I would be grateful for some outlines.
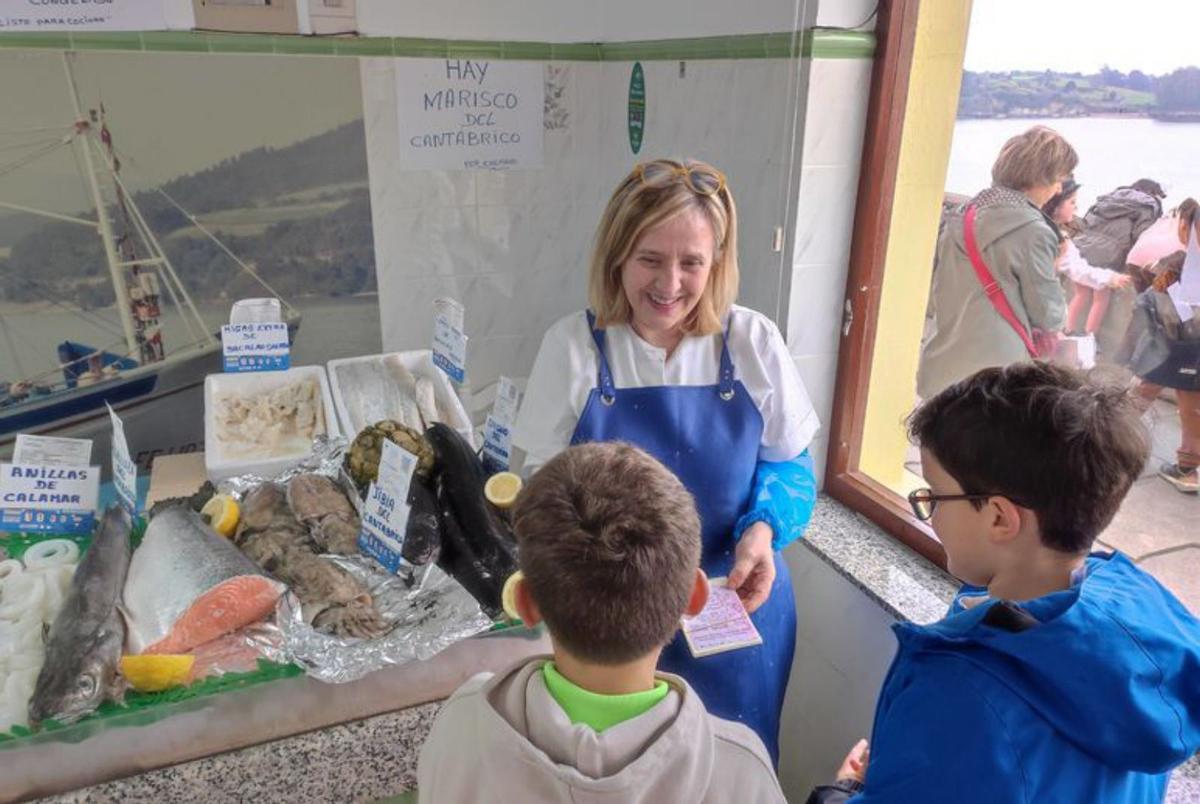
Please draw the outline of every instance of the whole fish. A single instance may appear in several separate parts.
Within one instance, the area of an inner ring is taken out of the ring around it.
[[[161,509],[150,521],[140,547],[133,554],[124,591],[123,609],[128,626],[128,648],[131,653],[182,653],[271,615],[286,586],[268,577],[230,541],[213,531],[196,512],[181,504]]]
[[[105,512],[91,545],[77,566],[63,605],[50,630],[42,669],[38,676],[29,706],[29,720],[32,726],[49,719],[71,723],[92,712],[107,698],[121,699],[124,689],[118,679],[117,670],[125,635],[125,627],[118,608],[130,561],[131,518],[120,505],[112,505]]]

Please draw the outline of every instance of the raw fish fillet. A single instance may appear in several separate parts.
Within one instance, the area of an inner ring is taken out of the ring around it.
[[[150,522],[141,545],[133,554],[124,591],[124,611],[128,625],[127,649],[131,653],[181,653],[269,616],[286,586],[264,575],[238,548],[207,526],[196,512],[181,506],[173,506],[160,511]]]

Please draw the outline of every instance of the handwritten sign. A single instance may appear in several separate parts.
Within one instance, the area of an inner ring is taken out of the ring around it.
[[[409,170],[453,169],[468,170],[498,170],[541,166],[543,160],[544,68],[540,62],[500,61],[478,61],[466,59],[397,59],[395,67],[401,169]]]
[[[12,463],[51,466],[89,466],[93,442],[89,439],[81,439],[17,434]]]
[[[132,517],[136,515],[137,495],[136,486],[137,468],[130,456],[122,421],[106,401],[106,406],[109,412],[113,431],[111,442],[111,460],[114,485],[122,504]]]
[[[0,463],[0,529],[14,531],[44,531],[64,533],[87,533],[93,528],[99,492],[100,468],[95,466],[71,467]]]
[[[511,428],[516,415],[519,392],[511,379],[501,376],[498,381],[497,394],[492,411],[486,419],[484,430],[483,461],[487,470],[492,473],[506,470],[510,467],[511,453]]]
[[[65,30],[72,31],[97,30],[120,31],[160,30],[167,29],[163,0],[28,0],[0,0],[0,32]]]
[[[254,323],[232,324],[221,326],[224,360],[224,371],[229,372],[239,372],[285,370],[290,366],[288,334],[286,322],[255,322]]]
[[[417,458],[393,442],[385,440],[382,446],[378,477],[370,486],[362,518],[362,528],[358,540],[359,550],[375,559],[390,572],[395,573],[405,564],[402,553],[410,508],[407,502],[410,483],[417,464]]]
[[[457,383],[463,383],[465,379],[466,351],[467,337],[462,330],[463,312],[462,305],[451,299],[439,299],[438,304],[439,310],[435,313],[432,346],[432,362]]]
[[[762,639],[735,590],[726,587],[726,578],[710,579],[710,592],[708,601],[703,610],[695,617],[684,618],[682,626],[685,638],[693,656],[697,658],[736,649],[762,644]]]

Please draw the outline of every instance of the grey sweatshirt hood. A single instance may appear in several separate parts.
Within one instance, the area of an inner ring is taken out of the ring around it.
[[[548,656],[523,663],[489,679],[474,678],[448,701],[422,753],[418,787],[421,801],[495,801],[599,803],[631,802],[784,801],[763,745],[748,728],[709,716],[695,692],[681,678],[661,673],[671,688],[667,696],[648,712],[598,733],[584,724],[573,724],[546,688],[540,668]]]

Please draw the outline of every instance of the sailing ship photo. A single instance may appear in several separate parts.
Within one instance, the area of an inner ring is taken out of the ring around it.
[[[220,329],[234,300],[271,296],[281,300],[296,362],[315,362],[378,350],[380,338],[365,147],[357,71],[353,64],[313,58],[264,56],[198,57],[169,54],[0,53],[0,67],[8,79],[0,89],[0,101],[9,112],[0,126],[0,460],[11,456],[17,432],[94,439],[94,457],[108,454],[108,403],[127,421],[131,454],[144,471],[154,456],[201,449],[204,375],[221,370]]]

